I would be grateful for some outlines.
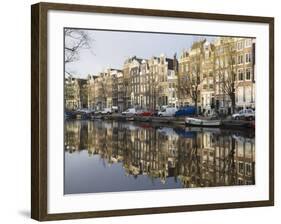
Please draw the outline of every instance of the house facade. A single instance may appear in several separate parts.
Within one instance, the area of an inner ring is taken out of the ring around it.
[[[196,106],[199,114],[209,115],[214,112],[226,115],[239,111],[241,109],[251,108],[255,109],[255,39],[249,38],[220,37],[213,40],[200,39],[194,42],[189,49],[183,50],[178,59],[175,53],[174,58],[168,58],[163,54],[146,59],[133,56],[125,60],[122,69],[117,69],[109,68],[95,75],[89,75],[87,79],[80,79],[70,76],[65,79],[65,107],[68,109],[74,109],[87,107],[91,109],[102,110],[107,107],[117,106],[120,112],[132,107],[150,110],[160,109],[164,106]]]

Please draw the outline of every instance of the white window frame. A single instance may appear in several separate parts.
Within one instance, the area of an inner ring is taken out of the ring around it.
[[[245,71],[244,73],[244,69],[239,69],[238,72],[238,81],[243,81],[245,80],[244,77],[245,79],[244,75]],[[241,80],[240,77],[241,71],[243,75],[243,79]]]
[[[245,63],[248,64],[252,62],[252,55],[249,51],[248,53],[245,53]],[[246,59],[248,58],[248,60]],[[247,56],[248,54],[248,57]]]
[[[238,58],[237,63],[240,65],[244,63],[244,56],[245,55],[242,54],[238,55],[238,56],[237,60]],[[240,58],[241,56],[242,60],[240,62]]]
[[[239,51],[243,49],[243,41],[238,41],[237,44],[237,50]]]
[[[246,68],[245,71],[245,80],[249,81],[250,80],[251,80],[252,73],[252,69],[250,68]],[[251,78],[247,79],[247,73],[248,69],[250,72],[250,77]]]

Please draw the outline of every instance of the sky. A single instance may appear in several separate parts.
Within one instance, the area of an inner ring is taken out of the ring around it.
[[[88,74],[92,75],[96,75],[104,70],[108,68],[121,69],[125,60],[130,57],[135,56],[142,58],[148,59],[154,56],[159,56],[164,53],[166,57],[173,58],[173,56],[176,52],[178,58],[183,50],[189,49],[194,41],[206,38],[210,42],[214,40],[215,37],[190,35],[150,33],[115,31],[89,30],[87,31],[93,40],[91,44],[91,50],[85,49],[80,50],[79,59],[80,60],[66,64],[66,70],[77,77],[86,78]]]

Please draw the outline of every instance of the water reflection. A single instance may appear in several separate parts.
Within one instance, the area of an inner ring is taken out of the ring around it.
[[[153,126],[144,123],[100,121],[76,121],[69,120],[65,124],[65,193],[81,193],[104,192],[157,189],[202,187],[215,186],[244,185],[255,184],[255,142],[254,133],[247,133],[215,129],[190,128],[168,127]]]

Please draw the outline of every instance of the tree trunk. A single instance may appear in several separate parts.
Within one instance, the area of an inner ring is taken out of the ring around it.
[[[231,99],[231,103],[232,113],[235,113],[236,102],[235,101],[235,96],[232,96]]]

